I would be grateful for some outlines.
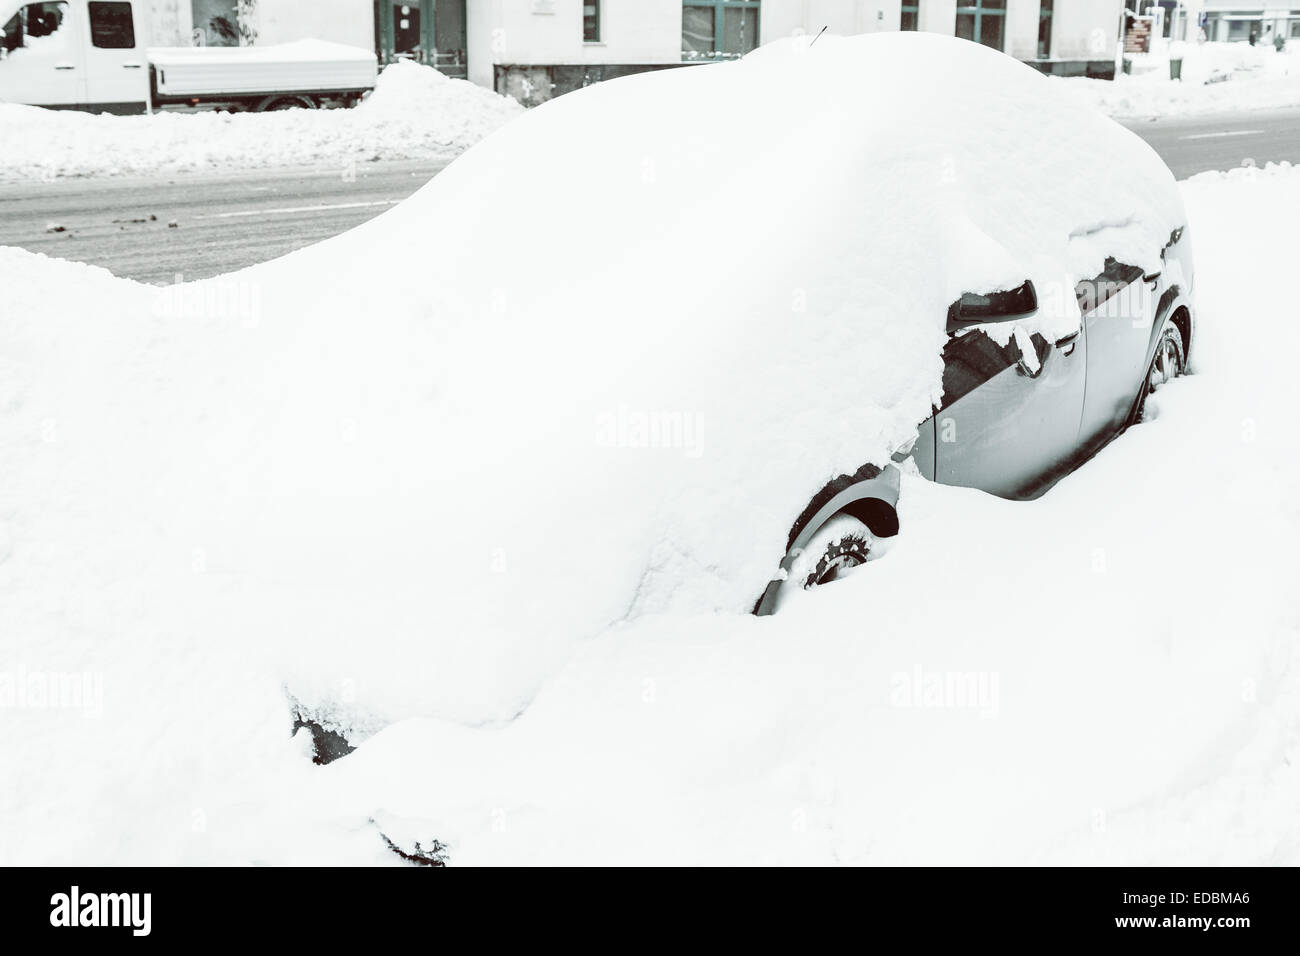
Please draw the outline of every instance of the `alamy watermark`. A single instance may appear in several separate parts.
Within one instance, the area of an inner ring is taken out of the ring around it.
[[[20,665],[16,670],[0,671],[0,709],[49,710],[80,710],[88,718],[101,718],[103,711],[103,674],[94,672],[55,672],[29,669]]]
[[[908,672],[895,672],[891,677],[890,703],[893,707],[916,709],[968,709],[978,711],[981,717],[997,717],[999,710],[999,672],[951,671],[928,671],[918,664]]]
[[[50,897],[51,911],[49,920],[52,927],[130,927],[134,936],[148,936],[151,931],[151,893],[103,893],[83,892],[74,884],[68,893],[56,893]]]
[[[595,434],[597,444],[605,448],[679,450],[688,458],[699,458],[703,455],[702,420],[700,414],[683,411],[657,410],[638,410],[621,404],[615,408],[604,411],[596,415]]]

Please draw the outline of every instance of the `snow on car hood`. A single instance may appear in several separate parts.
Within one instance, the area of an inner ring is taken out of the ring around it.
[[[525,115],[468,152],[407,202],[349,234],[233,276],[155,293],[125,282],[67,321],[134,322],[132,354],[98,331],[105,352],[77,364],[76,402],[59,395],[60,413],[99,437],[94,451],[58,450],[78,479],[79,506],[139,516],[149,530],[124,547],[143,561],[166,545],[230,580],[217,613],[191,627],[262,635],[281,649],[294,696],[382,720],[423,713],[471,723],[510,717],[583,638],[651,612],[747,612],[777,568],[794,518],[831,478],[886,459],[940,399],[945,310],[964,291],[991,291],[1034,279],[1043,305],[1029,329],[1060,336],[1079,325],[1072,287],[1118,249],[1148,267],[1183,216],[1171,175],[1149,147],[1104,117],[1084,110],[1027,67],[973,43],[905,34],[779,42],[737,62],[640,75],[573,92]],[[0,260],[6,290],[37,275],[46,297],[75,295],[25,255]],[[109,416],[116,390],[148,396],[146,414]],[[140,480],[95,481],[96,453]]]

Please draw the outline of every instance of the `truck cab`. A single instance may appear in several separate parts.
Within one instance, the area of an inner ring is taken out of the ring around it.
[[[25,3],[20,0],[0,0],[0,100],[57,109],[75,109],[117,113],[146,113],[149,100],[149,72],[146,54],[147,24],[143,8],[133,0],[45,0]]]

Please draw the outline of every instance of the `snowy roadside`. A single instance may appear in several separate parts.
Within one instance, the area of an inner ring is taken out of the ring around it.
[[[1081,78],[1055,80],[1088,104],[1117,119],[1156,118],[1300,106],[1300,43],[1292,43],[1286,51],[1240,43],[1207,43],[1203,44],[1176,44],[1158,54],[1132,56],[1133,72],[1129,75],[1119,74],[1113,81]],[[1171,56],[1182,58],[1181,81],[1170,80],[1169,63]]]
[[[356,164],[380,160],[429,159],[454,157],[524,111],[515,101],[464,81],[450,79],[429,67],[401,61],[384,69],[372,94],[354,109],[292,110],[265,113],[161,112],[151,116],[111,116],[0,104],[0,181],[24,182],[73,177],[158,174],[296,166],[332,167],[343,171]]]
[[[189,328],[127,321],[156,292],[83,266],[0,249],[0,271],[16,321],[0,326],[0,467],[32,483],[0,488],[0,673],[11,678],[0,727],[0,863],[395,863],[372,819],[400,842],[441,840],[454,863],[689,862],[919,862],[1300,863],[1299,560],[1278,543],[1300,533],[1300,438],[1289,422],[1299,330],[1292,320],[1288,226],[1300,213],[1300,169],[1287,166],[1199,176],[1183,185],[1197,258],[1200,325],[1192,375],[1161,391],[1155,414],[1037,502],[1017,503],[911,480],[902,495],[904,533],[887,557],[765,619],[731,615],[661,615],[609,630],[554,673],[518,719],[480,728],[422,719],[387,726],[350,757],[322,769],[309,763],[304,735],[291,739],[284,683],[288,674],[310,669],[364,712],[373,689],[311,655],[335,617],[358,633],[381,628],[394,593],[408,586],[406,554],[364,551],[333,586],[287,596],[286,582],[226,572],[193,505],[218,489],[185,487],[169,448],[219,451],[231,442],[275,440],[274,422],[244,421],[210,396],[228,394],[227,361]],[[13,676],[89,675],[87,707],[59,709],[13,699]],[[41,471],[41,449],[79,441],[95,468]],[[93,421],[129,422],[139,449],[81,429]],[[191,369],[187,392],[158,395],[162,370]],[[238,387],[270,406],[288,401],[255,376]],[[248,345],[235,335],[222,340],[233,356]]]
[[[463,81],[450,80],[431,68],[403,62],[384,69],[374,94],[354,110],[294,111],[261,114],[171,113],[134,117],[99,116],[0,104],[0,182],[50,181],[65,177],[143,175],[305,165],[343,170],[354,164],[380,160],[424,159],[453,157],[524,111],[515,101]],[[1241,44],[1216,43],[1186,47],[1182,82],[1169,81],[1167,59],[1150,57],[1138,64],[1133,75],[1110,81],[1077,78],[1054,80],[1086,102],[1117,118],[1174,116],[1225,111],[1300,106],[1300,42],[1285,54]]]

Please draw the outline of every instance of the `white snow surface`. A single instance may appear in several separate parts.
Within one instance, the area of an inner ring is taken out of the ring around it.
[[[515,101],[462,80],[450,79],[432,68],[404,61],[387,66],[378,77],[375,90],[354,109],[296,110],[259,113],[167,112],[135,116],[97,115],[0,103],[0,181],[20,182],[86,176],[137,175],[306,165],[344,169],[354,164],[380,160],[431,159],[455,156],[524,111]]]
[[[879,456],[925,415],[936,392],[943,309],[963,284],[1045,275],[1049,254],[1071,257],[1059,228],[1073,213],[1164,234],[1163,181],[1095,183],[1089,168],[1058,184],[1077,129],[1128,171],[1152,166],[1143,145],[1068,114],[1034,146],[974,134],[1013,114],[1056,106],[1054,85],[1016,79],[981,118],[957,92],[987,100],[978,82],[944,87],[953,115],[908,139],[880,134],[895,107],[846,103],[814,94],[852,49],[828,43],[824,55],[769,51],[747,63],[675,74],[678,138],[630,129],[578,175],[562,148],[624,97],[659,96],[639,77],[554,101],[470,152],[409,202],[348,235],[234,276],[160,292],[81,265],[0,249],[0,767],[0,863],[395,863],[372,819],[401,841],[442,840],[453,862],[1297,862],[1297,558],[1277,544],[1299,528],[1300,439],[1288,422],[1297,331],[1289,312],[1287,228],[1300,212],[1300,174],[1289,166],[1202,176],[1182,185],[1200,262],[1195,373],[1157,394],[1152,416],[1036,503],[904,480],[901,533],[887,557],[760,620],[742,612],[779,557],[792,516],[826,478]],[[307,761],[305,734],[290,739],[288,694],[327,709],[370,740],[325,769]],[[648,449],[600,416],[617,407],[698,415],[698,442]],[[735,141],[707,133],[696,95],[758,86],[781,56],[790,100],[734,98]],[[375,290],[375,265],[420,228],[430,267]],[[88,706],[44,706],[32,689],[63,675],[87,675]],[[512,248],[514,222],[561,209],[549,246]],[[753,186],[775,175],[790,186],[749,214]],[[912,118],[941,99],[923,84],[898,109]],[[930,690],[954,674],[980,688],[972,700]],[[711,231],[677,232],[711,195]],[[928,164],[956,143],[951,177]],[[733,177],[701,184],[697,171],[721,164]]]

